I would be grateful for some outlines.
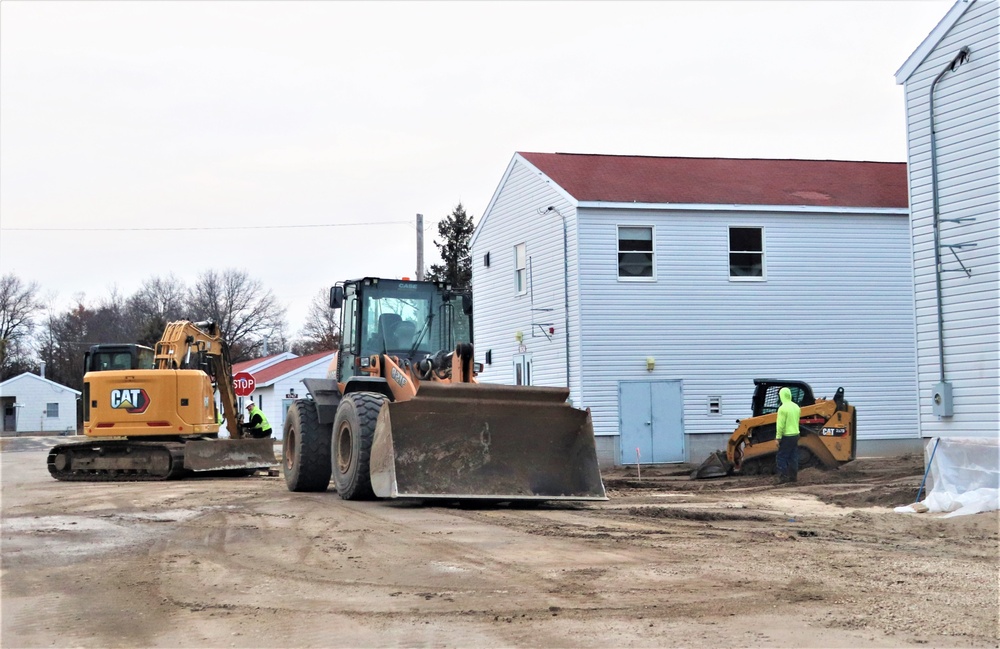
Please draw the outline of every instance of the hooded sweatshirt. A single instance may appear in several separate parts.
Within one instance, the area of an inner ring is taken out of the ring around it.
[[[776,433],[776,439],[780,440],[784,437],[799,436],[800,407],[792,400],[790,388],[782,387],[779,391],[779,396],[781,404],[777,412]]]

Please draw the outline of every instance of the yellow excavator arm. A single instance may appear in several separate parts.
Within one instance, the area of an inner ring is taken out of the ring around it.
[[[202,364],[208,364],[211,369],[210,375],[214,378],[214,387],[218,390],[227,428],[232,439],[244,438],[236,406],[237,400],[233,384],[232,367],[229,357],[228,345],[222,336],[220,329],[214,322],[206,321],[201,322],[177,321],[168,324],[155,347],[154,365],[155,369],[201,369]]]

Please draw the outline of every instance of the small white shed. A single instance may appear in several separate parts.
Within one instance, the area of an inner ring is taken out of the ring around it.
[[[0,409],[3,413],[2,432],[6,435],[34,433],[50,434],[63,433],[75,434],[77,429],[77,401],[82,393],[73,389],[37,375],[27,372],[0,383]]]

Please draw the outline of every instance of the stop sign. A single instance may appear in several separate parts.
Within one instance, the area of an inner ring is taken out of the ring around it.
[[[248,372],[239,372],[234,375],[233,380],[234,389],[237,396],[244,397],[249,396],[255,390],[255,380],[252,374]]]

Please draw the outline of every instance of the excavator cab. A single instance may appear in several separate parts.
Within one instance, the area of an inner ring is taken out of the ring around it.
[[[115,370],[144,369],[152,369],[154,365],[154,350],[146,346],[135,344],[101,344],[92,346],[85,354],[84,366],[84,373]]]

